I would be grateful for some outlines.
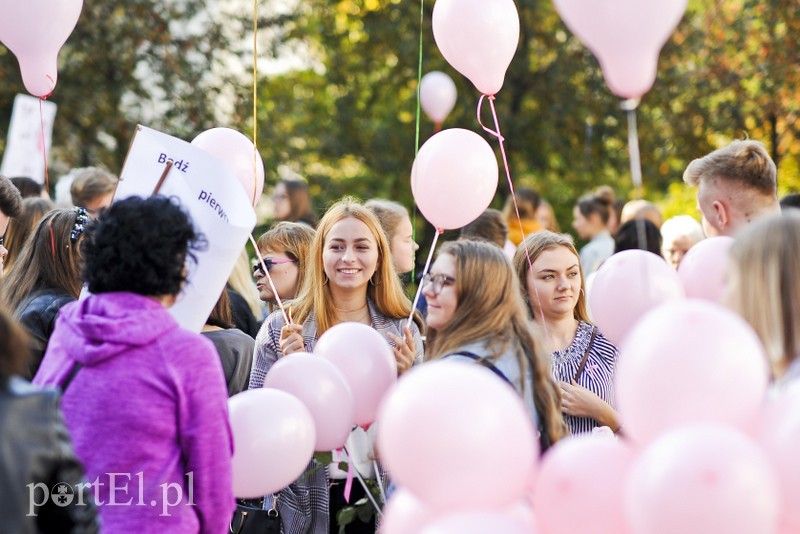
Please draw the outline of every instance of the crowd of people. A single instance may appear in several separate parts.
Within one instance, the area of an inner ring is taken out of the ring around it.
[[[800,275],[800,218],[795,194],[778,201],[776,167],[760,142],[736,141],[689,164],[682,179],[696,189],[701,222],[686,214],[664,220],[657,206],[644,200],[622,201],[604,186],[576,200],[571,225],[583,246],[559,229],[552,208],[535,190],[519,188],[516,205],[509,199],[502,211],[490,209],[461,230],[459,238],[441,245],[420,283],[424,305],[415,311],[400,275],[414,270],[417,246],[408,208],[391,200],[342,198],[317,219],[308,187],[299,180],[282,180],[273,188],[274,224],[256,240],[261,260],[252,264],[244,252],[200,335],[183,330],[169,314],[202,242],[184,208],[174,200],[156,196],[112,201],[116,178],[103,169],[79,169],[69,174],[71,202],[52,202],[33,180],[0,178],[0,415],[3,424],[0,473],[6,482],[0,502],[3,521],[15,532],[169,531],[227,533],[236,502],[231,483],[232,442],[226,399],[247,389],[261,388],[271,367],[283,356],[313,350],[320,335],[341,322],[363,323],[382,335],[392,350],[400,377],[413,367],[442,359],[483,366],[515,390],[527,409],[543,454],[559,440],[605,427],[625,439],[615,402],[614,379],[620,350],[596,327],[587,305],[592,276],[612,254],[631,249],[645,249],[678,270],[684,255],[703,238],[720,235],[736,238],[730,252],[725,303],[751,325],[765,347],[776,388],[800,377]],[[336,515],[348,504],[347,473],[312,460],[304,474],[286,488],[257,500],[260,507],[277,510],[284,534],[340,532]],[[355,428],[348,441],[353,461],[369,465],[376,453],[374,428]],[[60,482],[75,488],[76,506],[51,506],[51,489]],[[376,532],[375,519],[347,524],[345,532]],[[377,466],[360,473],[366,478],[378,477]],[[350,501],[365,495],[356,485]]]

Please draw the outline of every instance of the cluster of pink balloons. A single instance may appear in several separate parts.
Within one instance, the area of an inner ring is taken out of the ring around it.
[[[623,98],[640,98],[651,88],[656,78],[658,57],[661,49],[683,16],[688,0],[667,0],[651,1],[631,0],[597,0],[589,2],[582,0],[554,0],[555,7],[568,28],[589,48],[598,59],[606,81],[612,92]]]
[[[725,295],[727,266],[730,249],[734,241],[732,237],[718,236],[705,239],[696,244],[686,253],[679,266],[677,272],[688,298],[697,298],[722,303]]]
[[[256,497],[275,492],[285,487],[300,476],[310,461],[314,451],[330,451],[342,448],[355,425],[368,426],[375,421],[380,403],[397,378],[396,362],[387,341],[374,329],[358,323],[342,323],[326,331],[317,342],[314,354],[296,353],[280,358],[272,367],[265,378],[263,389],[248,391],[232,397],[229,405],[235,450],[233,481],[236,497]]]
[[[401,379],[382,405],[378,420],[378,447],[383,462],[399,487],[387,503],[382,530],[383,534],[459,534],[495,531],[507,533],[530,533],[534,527],[532,514],[526,497],[537,462],[538,447],[531,418],[515,391],[482,366],[451,362],[435,362],[413,369]]]
[[[61,48],[77,24],[83,5],[83,0],[0,0],[0,40],[16,57],[19,63],[24,85],[29,93],[38,97],[45,97],[51,94],[56,86],[58,75],[57,58]]]
[[[425,218],[438,229],[457,229],[473,221],[490,205],[497,188],[499,171],[494,151],[482,137],[469,130],[454,128],[441,131],[426,141],[420,149],[412,167],[411,178],[412,193],[418,207]]]
[[[229,166],[244,189],[254,208],[260,199],[263,191],[265,174],[263,161],[260,154],[250,139],[241,133],[230,128],[216,127],[205,131],[196,136],[191,143],[209,153]]]

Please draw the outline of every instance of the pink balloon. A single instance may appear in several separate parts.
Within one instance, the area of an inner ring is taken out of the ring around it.
[[[432,26],[435,41],[444,58],[459,72],[470,80],[483,95],[495,95],[502,87],[506,71],[515,53],[519,38],[519,16],[513,0],[437,0],[433,7]]]
[[[423,76],[420,83],[420,103],[423,110],[433,122],[439,124],[443,122],[452,110],[456,102],[457,96],[457,91],[454,81],[446,74],[439,71],[432,71]]]
[[[272,366],[265,378],[263,386],[284,391],[293,395],[303,402],[313,418],[316,432],[315,451],[331,451],[343,446],[351,432],[355,419],[355,402],[349,386],[341,372],[328,360],[319,356],[300,352],[281,358]]]
[[[800,532],[800,509],[797,505],[800,500],[800,457],[796,448],[800,442],[800,391],[794,390],[782,394],[775,398],[765,413],[759,440],[777,475],[784,504],[782,511],[782,522],[787,532]]]
[[[582,0],[554,0],[555,7],[568,28],[589,48],[598,59],[608,85],[612,92],[623,98],[639,98],[651,88],[656,78],[658,57],[661,49],[679,22],[685,12],[687,0],[669,0],[651,1],[631,0],[600,0],[589,2]]]
[[[385,465],[399,485],[407,488],[431,506],[441,510],[455,510],[471,507],[497,509],[511,505],[522,498],[538,449],[530,416],[515,391],[482,366],[451,362],[432,362],[413,369],[404,375],[382,405],[378,421],[378,447]]]
[[[375,421],[379,405],[388,390],[397,381],[397,367],[395,358],[388,341],[375,330],[364,324],[348,322],[336,325],[324,333],[317,342],[314,352],[330,361],[342,374],[350,387],[355,403],[355,424],[366,427]]]
[[[484,139],[472,131],[461,129],[447,129],[436,134],[423,144],[413,164],[411,176],[412,192],[418,207],[427,220],[438,229],[458,229],[475,220],[491,203],[497,188],[499,170],[494,151]]]
[[[747,428],[758,411],[767,387],[769,371],[763,347],[750,326],[737,315],[720,305],[700,300],[685,300],[665,304],[649,313],[635,326],[622,345],[616,379],[616,397],[626,435],[642,444],[675,427],[695,423],[722,423]]]
[[[505,534],[535,534],[536,531],[532,525],[519,519],[497,511],[461,511],[442,516],[422,529],[421,534],[484,534],[493,532]]]
[[[714,302],[722,303],[726,285],[726,275],[729,252],[734,241],[733,237],[719,236],[701,240],[688,251],[682,260],[677,271],[686,293],[686,297],[710,300]]]
[[[641,250],[626,250],[613,255],[602,264],[593,281],[588,301],[592,316],[601,332],[615,345],[619,345],[636,322],[648,311],[666,302],[684,298],[684,291],[677,273],[669,267],[663,259],[649,252]]]
[[[435,515],[434,511],[411,492],[403,488],[399,488],[392,495],[385,506],[381,523],[381,534],[418,534],[422,529]]]
[[[747,437],[732,428],[708,425],[680,428],[666,434],[644,451],[632,468],[626,492],[626,509],[633,532],[652,534],[707,534],[714,533],[737,534],[773,534],[777,525],[780,497],[776,477],[762,451]]]
[[[207,130],[201,133],[192,140],[191,144],[196,146],[208,152],[229,166],[243,187],[252,205],[256,206],[262,195],[264,184],[264,165],[261,156],[249,138],[237,131],[229,128],[218,127]]]
[[[300,476],[312,458],[315,439],[314,422],[308,410],[299,399],[285,392],[273,389],[255,389],[236,394],[229,401],[229,413],[234,445],[233,466],[233,489],[237,498],[255,498],[281,490]]]
[[[0,41],[16,56],[19,63],[24,84],[29,93],[42,98],[53,92],[57,82],[57,59],[60,49],[72,32],[79,18],[83,4],[83,0],[0,0]]]
[[[535,497],[535,506],[540,527],[548,534],[573,534],[579,532],[590,532],[594,534],[624,534],[629,531],[624,509],[624,492],[627,476],[634,459],[633,451],[623,443],[616,440],[584,435],[560,441],[545,455],[541,468]]]

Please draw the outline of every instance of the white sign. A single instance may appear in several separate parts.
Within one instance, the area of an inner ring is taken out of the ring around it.
[[[114,202],[132,196],[148,197],[152,195],[169,162],[173,163],[157,194],[177,197],[192,218],[195,229],[207,240],[207,249],[194,253],[198,263],[188,262],[189,272],[187,283],[170,312],[184,328],[199,332],[206,321],[222,292],[237,260],[256,224],[256,215],[241,184],[228,166],[205,151],[184,141],[142,126],[137,126],[137,130],[128,153],[115,194]]]
[[[27,95],[18,94],[15,98],[7,137],[5,150],[0,168],[0,173],[7,177],[25,176],[33,179],[42,185],[45,181],[45,154],[50,152],[53,125],[57,108],[55,103],[43,100]]]

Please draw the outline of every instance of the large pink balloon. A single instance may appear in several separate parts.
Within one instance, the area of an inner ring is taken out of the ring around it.
[[[420,103],[423,110],[433,122],[439,124],[443,122],[452,110],[456,102],[457,96],[457,91],[454,81],[446,74],[439,71],[432,71],[423,76],[420,83]]]
[[[193,139],[191,144],[203,149],[228,165],[234,173],[244,189],[253,206],[256,206],[262,195],[264,184],[264,165],[260,155],[249,138],[237,131],[229,128],[218,127],[204,131]]]
[[[641,250],[626,250],[613,255],[602,264],[596,275],[592,284],[588,302],[593,318],[601,332],[615,345],[619,345],[636,322],[648,311],[666,302],[684,298],[684,291],[677,273],[669,267],[663,259],[649,252]]]
[[[634,452],[623,443],[613,439],[585,435],[561,441],[548,451],[541,466],[534,503],[540,527],[548,534],[572,534],[580,532],[590,532],[594,534],[624,534],[629,531],[624,509],[624,492],[628,473],[634,458]]]
[[[759,440],[778,477],[784,504],[782,511],[782,520],[788,532],[800,532],[800,509],[797,505],[800,501],[800,456],[798,452],[798,445],[800,441],[800,390],[796,389],[777,396],[770,405],[763,420]]]
[[[626,434],[642,444],[674,427],[695,423],[723,423],[746,428],[757,414],[767,387],[769,370],[763,347],[750,326],[738,316],[722,306],[704,300],[686,300],[665,304],[649,313],[636,325],[622,345],[616,380],[617,404]]]
[[[355,403],[355,424],[366,427],[375,421],[379,404],[389,389],[397,381],[397,367],[395,358],[388,341],[375,330],[364,324],[348,322],[336,325],[321,335],[314,349],[315,354],[328,359],[342,374],[350,387]]]
[[[295,353],[278,360],[266,375],[263,386],[281,390],[291,394],[301,400],[308,409],[314,421],[316,432],[315,451],[328,451],[338,449],[344,445],[352,429],[355,419],[355,403],[349,385],[340,371],[328,360],[319,356],[306,353]]]
[[[633,466],[626,493],[626,508],[633,532],[652,534],[774,534],[777,525],[780,497],[776,477],[762,451],[747,437],[731,428],[707,425],[681,428],[665,435],[645,450]]]
[[[19,63],[24,85],[30,94],[43,98],[53,92],[57,82],[57,58],[61,48],[73,30],[79,18],[83,4],[83,0],[0,0],[0,41],[16,56]]]
[[[658,57],[661,49],[675,28],[685,12],[687,0],[664,0],[652,1],[630,0],[554,0],[555,7],[567,26],[597,57],[609,88],[617,95],[624,98],[639,98],[651,88],[656,78]]]
[[[236,394],[229,401],[229,413],[234,445],[233,466],[233,483],[235,495],[240,498],[255,498],[281,490],[300,476],[310,461],[314,450],[315,435],[314,422],[308,410],[299,399],[287,393],[274,389],[255,389]]]
[[[417,155],[412,168],[411,179],[412,193],[421,212],[429,222],[439,229],[458,229],[475,220],[491,203],[497,188],[499,169],[495,155],[489,144],[480,136],[472,131],[455,128],[441,131],[424,143]]]
[[[472,82],[480,92],[486,95],[495,95],[502,87],[506,71],[517,48],[520,26],[518,13],[513,0],[437,0],[434,5],[432,19],[432,28],[436,44],[447,62]]]
[[[686,297],[704,299],[721,303],[725,292],[728,257],[730,249],[734,241],[733,237],[719,236],[701,240],[688,251],[682,260],[677,271],[686,293]]]
[[[407,488],[431,506],[441,510],[456,510],[471,507],[497,509],[511,505],[522,498],[537,452],[532,421],[518,394],[483,366],[452,362],[433,362],[414,369],[402,377],[381,408],[378,423],[378,445],[384,463],[399,485]]]
[[[381,534],[418,534],[422,529],[424,525],[431,521],[436,512],[424,503],[410,491],[400,487],[391,496],[385,507],[381,524]]]

